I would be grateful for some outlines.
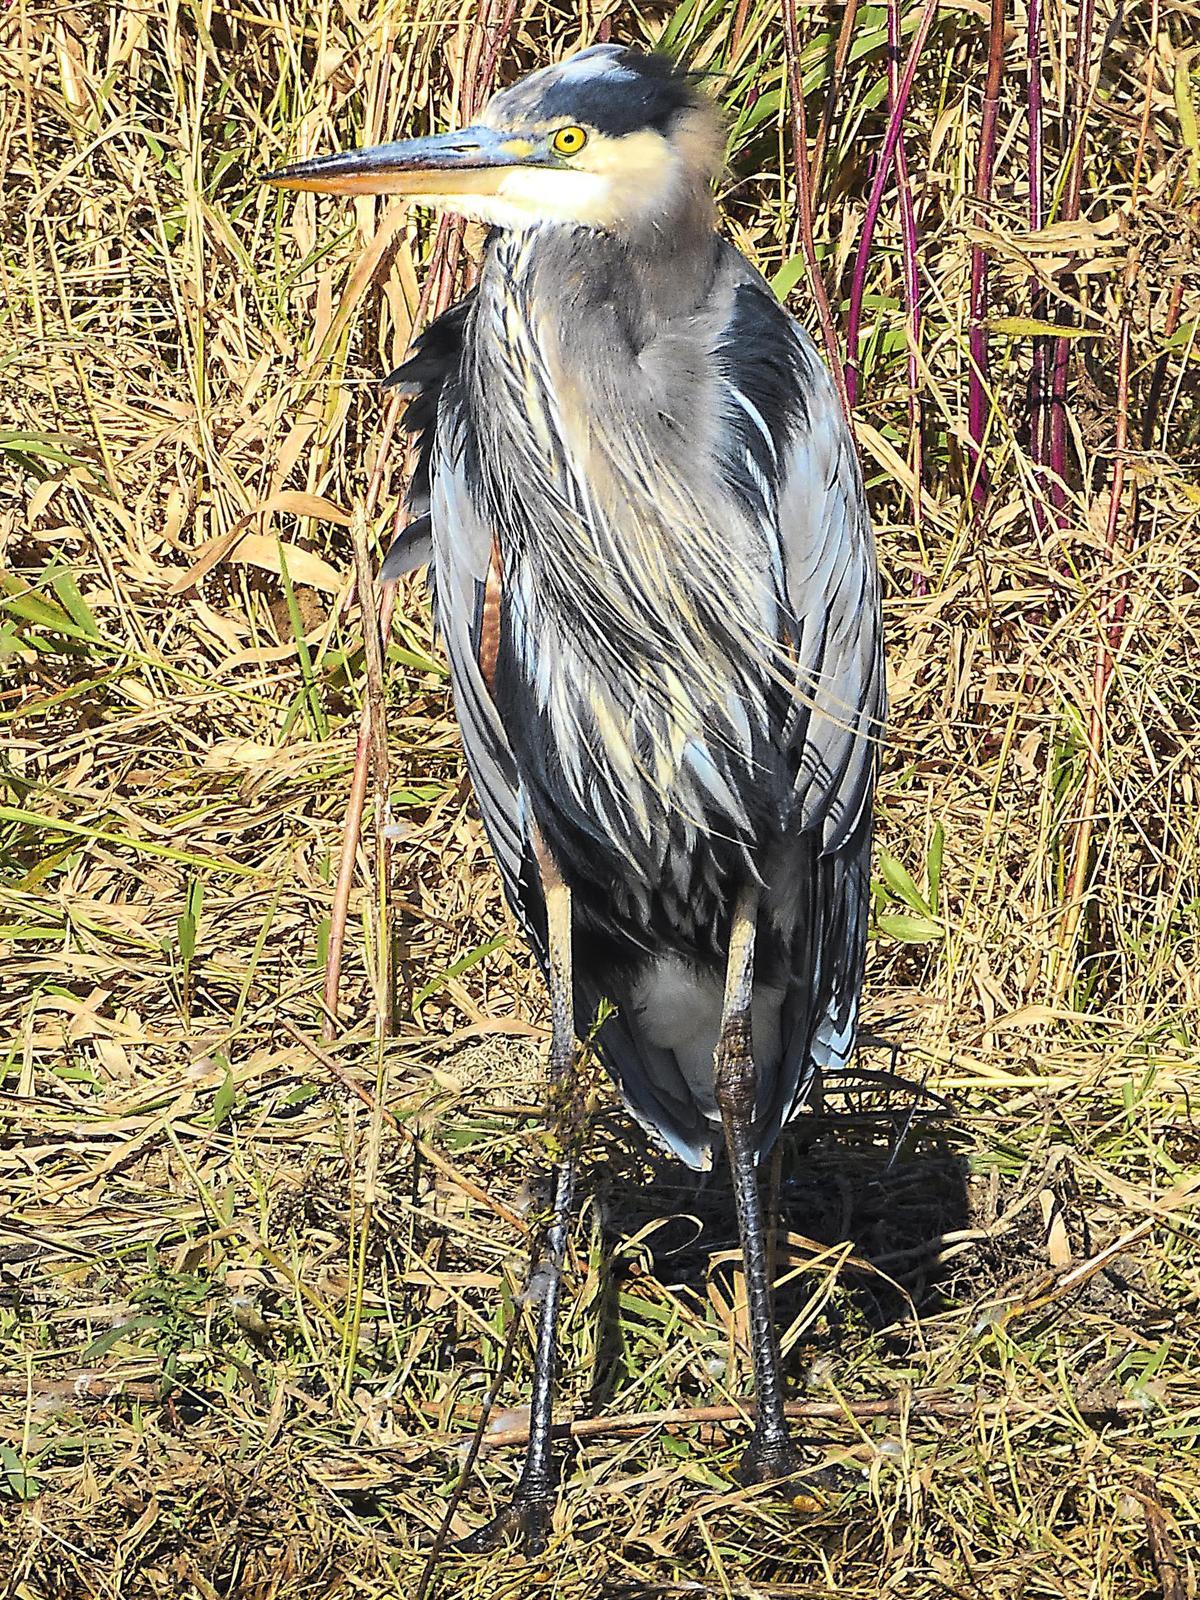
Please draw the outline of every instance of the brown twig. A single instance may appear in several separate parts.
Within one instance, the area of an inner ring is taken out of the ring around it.
[[[1153,1481],[1147,1474],[1139,1474],[1134,1482],[1134,1490],[1142,1504],[1150,1554],[1159,1582],[1162,1600],[1187,1600],[1187,1593],[1182,1566],[1176,1548],[1175,1543]]]
[[[379,1000],[385,1034],[393,1032],[394,988],[391,970],[390,848],[387,828],[390,821],[390,786],[382,637],[382,608],[377,597],[370,553],[367,544],[367,518],[364,508],[356,508],[351,525],[351,539],[364,642],[366,735],[370,751],[370,767],[374,780],[375,871],[379,896],[378,961]]]
[[[1046,1411],[1043,1404],[1019,1399],[985,1400],[916,1393],[856,1401],[791,1401],[784,1406],[788,1420],[800,1422],[858,1422],[891,1417],[967,1420],[984,1412],[989,1415],[1035,1415]],[[557,1438],[586,1439],[643,1432],[656,1428],[677,1428],[747,1423],[753,1420],[755,1408],[752,1398],[741,1405],[728,1403],[705,1406],[651,1410],[556,1422],[553,1430]],[[1136,1400],[1116,1399],[1107,1402],[1077,1403],[1077,1409],[1085,1416],[1140,1415],[1144,1407]],[[484,1441],[488,1449],[520,1446],[528,1440],[528,1425],[523,1422],[487,1435]],[[463,1421],[478,1420],[476,1407],[463,1412]],[[432,1402],[421,1408],[432,1413],[440,1409]]]
[[[1036,1415],[1047,1410],[1042,1403],[1015,1397],[992,1400],[918,1392],[870,1399],[829,1401],[788,1401],[785,1408],[788,1419],[799,1422],[867,1421],[901,1416],[926,1419],[966,1420],[979,1415]],[[755,1402],[748,1398],[745,1403],[661,1409],[558,1421],[554,1429],[556,1437],[583,1439],[636,1433],[652,1429],[739,1424],[753,1420]],[[33,1397],[103,1403],[118,1399],[157,1404],[173,1386],[164,1379],[123,1379],[88,1370],[50,1378],[0,1377],[0,1397],[20,1398],[32,1393]],[[487,1434],[486,1429],[501,1385],[507,1373],[514,1328],[520,1328],[521,1317],[513,1317],[491,1399],[484,1407],[455,1406],[454,1417],[476,1425],[471,1440],[478,1436],[487,1449],[517,1447],[528,1441],[528,1426],[521,1423]],[[1116,1398],[1091,1401],[1077,1400],[1075,1406],[1082,1416],[1098,1417],[1143,1415],[1145,1407],[1140,1399]],[[421,1402],[417,1408],[430,1415],[439,1415],[442,1408],[437,1402]]]
[[[1141,436],[1142,450],[1149,450],[1152,446],[1170,355],[1165,349],[1156,359],[1152,368],[1148,389]],[[1164,344],[1170,341],[1178,330],[1181,318],[1184,288],[1184,278],[1181,274],[1173,285],[1163,328],[1162,340]],[[1193,218],[1200,214],[1200,205],[1194,202],[1190,209]]]
[[[730,37],[729,58],[731,63],[736,62],[741,46],[749,11],[749,0],[738,0]]]
[[[480,62],[475,80],[472,86],[472,117],[482,110],[489,88],[493,82],[502,49],[515,23],[519,0],[505,0],[504,6],[498,17],[488,21],[488,44]]]
[[[1076,221],[1080,214],[1086,148],[1085,143],[1086,122],[1090,104],[1089,75],[1094,17],[1094,0],[1081,0],[1077,17],[1070,101],[1070,167],[1058,218],[1063,221]],[[1050,491],[1059,531],[1066,526],[1064,481],[1066,474],[1067,439],[1066,406],[1070,352],[1070,338],[1055,338],[1052,349],[1050,401],[1047,423],[1047,454],[1051,471]],[[1067,301],[1076,292],[1074,274],[1066,273],[1061,280],[1062,304],[1056,316],[1057,321],[1068,321]]]
[[[802,77],[795,0],[783,0],[784,33],[790,96],[792,132],[792,154],[798,209],[798,226],[806,264],[809,286],[816,308],[827,360],[847,420],[851,422],[851,409],[826,286],[817,261],[814,234],[811,170],[807,152],[806,111]]]
[[[1060,1272],[1041,1279],[1007,1304],[998,1308],[995,1320],[997,1325],[1006,1327],[1017,1319],[1045,1309],[1082,1287],[1107,1268],[1131,1247],[1150,1236],[1157,1224],[1156,1219],[1149,1219],[1124,1234],[1096,1254]]]
[[[155,1404],[163,1398],[164,1389],[172,1387],[165,1379],[126,1379],[91,1370],[83,1370],[49,1378],[36,1375],[32,1377],[0,1375],[0,1398],[19,1398],[30,1396],[40,1401],[83,1401],[100,1404],[119,1399]]]

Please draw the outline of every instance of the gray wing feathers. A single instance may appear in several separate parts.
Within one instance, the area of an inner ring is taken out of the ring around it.
[[[871,806],[886,708],[878,572],[865,498],[853,445],[832,384],[806,336],[796,331],[811,378],[807,426],[795,429],[779,498],[778,531],[788,599],[797,629],[797,703],[788,735],[796,766],[794,793],[799,829],[814,842],[813,854],[794,858],[792,868],[806,879],[805,892],[796,895],[790,984],[783,1009],[784,1054],[762,1110],[761,1145],[765,1150],[803,1101],[812,1070],[837,1071],[848,1063],[854,1040],[867,931]]]
[[[779,475],[773,487],[764,481],[757,518],[772,545],[770,568],[781,574],[796,660],[796,694],[773,735],[794,774],[790,803],[782,805],[780,838],[767,848],[763,866],[765,901],[759,932],[759,958],[770,983],[755,989],[775,1045],[762,1049],[756,1014],[755,1038],[759,1091],[756,1138],[762,1154],[804,1102],[815,1070],[834,1072],[846,1066],[853,1047],[867,928],[871,803],[885,707],[878,579],[871,530],[857,461],[832,383],[806,335],[783,317],[775,326],[784,338],[795,337],[798,378],[784,414],[746,397],[741,404],[752,425],[768,432]],[[681,1054],[652,1039],[651,1018],[640,1013],[631,984],[603,1033],[604,1046],[632,1112],[690,1166],[706,1166],[718,1131],[714,1105],[697,1099],[694,1039],[689,1071]],[[661,1011],[660,993],[648,1009]]]
[[[748,514],[747,534],[769,545],[763,612],[780,611],[791,655],[762,666],[779,680],[778,708],[763,722],[780,778],[778,814],[760,841],[764,892],[759,951],[765,1031],[760,1069],[759,1148],[765,1152],[803,1100],[814,1069],[844,1067],[852,1049],[865,943],[872,796],[885,704],[878,583],[870,526],[854,448],[829,377],[808,338],[739,264],[743,293],[722,359],[724,379],[735,392],[738,419],[730,425],[730,486]],[[514,756],[480,666],[480,613],[492,559],[492,531],[477,511],[463,463],[462,423],[457,406],[441,397],[431,503],[437,612],[450,663],[466,758],[509,902],[543,962],[541,904],[529,848],[523,791]],[[708,956],[679,951],[676,958],[695,980],[696,1005],[680,1005],[664,1032],[661,961],[645,943],[648,954],[639,972],[577,973],[577,1021],[585,1029],[602,997],[619,1005],[599,1037],[603,1052],[633,1114],[692,1166],[706,1165],[716,1128],[715,1108],[695,1022],[699,1011],[719,1010],[720,978]],[[785,692],[794,661],[795,694]]]
[[[433,559],[437,620],[451,664],[454,699],[464,750],[487,835],[497,861],[508,901],[541,958],[540,935],[530,920],[524,901],[529,881],[529,850],[522,812],[519,781],[511,748],[479,666],[478,613],[492,558],[492,534],[474,509],[462,468],[461,453],[450,421],[443,422],[432,486]]]
[[[876,562],[863,489],[851,440],[828,376],[809,346],[814,379],[808,428],[798,433],[788,453],[779,504],[778,527],[788,600],[798,627],[797,707],[788,735],[798,758],[795,795],[804,829],[819,828],[824,851],[839,850],[853,834],[872,789],[886,707]]]

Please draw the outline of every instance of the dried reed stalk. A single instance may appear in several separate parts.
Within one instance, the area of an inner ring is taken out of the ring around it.
[[[844,379],[850,405],[855,404],[858,398],[859,378],[858,353],[863,300],[867,271],[875,228],[894,155],[903,130],[905,110],[920,56],[937,9],[938,0],[926,0],[894,97],[867,204],[853,267],[847,319],[847,351]]]
[[[970,454],[971,497],[976,506],[981,505],[987,496],[988,476],[983,447],[991,406],[988,394],[988,336],[986,327],[988,262],[984,246],[978,242],[972,245],[970,280],[969,315],[968,431],[973,447]],[[1003,73],[1005,0],[990,0],[987,74],[981,111],[980,130],[974,190],[976,225],[981,229],[987,226],[991,196],[1000,90]]]
[[[1054,973],[1055,994],[1060,999],[1068,986],[1083,913],[1107,734],[1106,705],[1116,661],[1121,647],[1129,581],[1128,565],[1114,578],[1123,517],[1126,523],[1125,544],[1130,547],[1136,539],[1139,504],[1136,479],[1126,487],[1132,353],[1133,306],[1142,262],[1137,240],[1130,244],[1122,279],[1117,341],[1117,373],[1112,472],[1105,525],[1101,572],[1096,597],[1098,635],[1094,656],[1085,761],[1085,777],[1074,836]],[[1154,57],[1148,66],[1138,143],[1131,181],[1131,209],[1136,219],[1143,198],[1141,182],[1154,90]],[[1151,37],[1156,40],[1160,0],[1153,0]]]
[[[364,701],[344,822],[342,842],[331,910],[329,942],[325,966],[323,1035],[328,1043],[336,1034],[347,917],[366,799],[371,738],[370,702]],[[500,56],[515,24],[517,0],[503,0],[502,4],[490,5],[477,30],[471,34],[463,86],[465,121],[479,112],[494,80]],[[452,303],[459,279],[464,227],[457,219],[442,217],[412,327],[420,327],[426,315],[435,317]],[[377,459],[364,504],[368,521],[374,513],[403,396],[395,395],[388,409]],[[395,601],[395,586],[383,586],[378,628],[383,640],[388,637]],[[395,528],[399,532],[404,511],[403,501],[397,508]],[[387,994],[394,995],[394,983],[388,982]],[[386,861],[386,843],[380,861]]]
[[[1045,220],[1044,191],[1043,61],[1044,49],[1044,29],[1043,0],[1029,0],[1026,37],[1026,111],[1029,178],[1029,228],[1036,233],[1043,227]],[[1035,525],[1039,533],[1044,530],[1046,520],[1042,497],[1047,492],[1042,470],[1048,447],[1047,347],[1043,336],[1033,337],[1028,396],[1029,420],[1029,449],[1035,485],[1034,508]],[[1036,322],[1046,318],[1046,293],[1036,274],[1029,280],[1030,314]]]

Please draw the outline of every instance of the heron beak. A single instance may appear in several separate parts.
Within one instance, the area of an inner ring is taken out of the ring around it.
[[[533,141],[475,125],[456,132],[398,142],[301,161],[265,175],[263,181],[276,187],[325,193],[459,196],[494,194],[504,173],[518,166],[542,164],[536,160],[537,145]]]

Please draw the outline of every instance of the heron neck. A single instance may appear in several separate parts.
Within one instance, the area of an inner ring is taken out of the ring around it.
[[[470,393],[481,438],[494,439],[499,462],[515,435],[532,431],[553,447],[556,470],[579,478],[592,502],[625,503],[645,471],[637,441],[654,439],[654,475],[661,491],[671,482],[686,501],[712,474],[721,406],[713,350],[732,304],[727,248],[713,229],[698,224],[662,238],[656,250],[647,241],[584,229],[549,228],[503,235],[492,246],[485,261],[470,342]]]
[[[549,225],[525,232],[502,234],[487,253],[482,273],[485,295],[490,287],[517,294],[540,317],[616,319],[636,350],[674,319],[693,315],[707,303],[715,277],[719,245],[710,203],[684,207],[678,216],[662,217],[624,233]]]

